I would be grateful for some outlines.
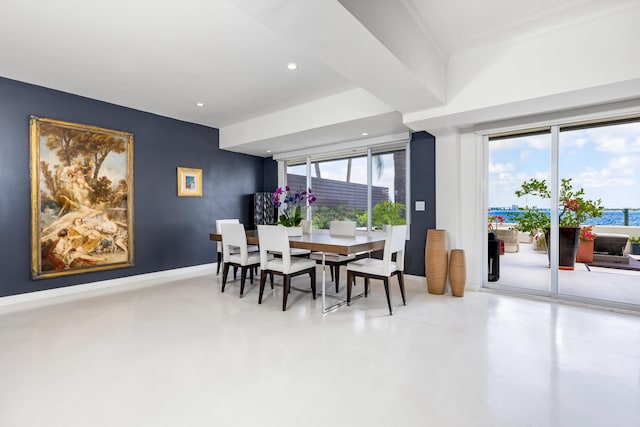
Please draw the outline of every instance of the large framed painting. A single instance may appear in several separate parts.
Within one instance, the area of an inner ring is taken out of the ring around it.
[[[133,134],[91,126],[32,116],[30,120],[32,241],[32,277],[36,279],[133,266],[134,249],[133,216]]]

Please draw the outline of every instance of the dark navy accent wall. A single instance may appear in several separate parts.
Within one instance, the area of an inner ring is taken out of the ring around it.
[[[405,265],[405,272],[408,274],[424,276],[425,272],[424,256],[427,230],[436,226],[435,186],[435,137],[426,132],[418,132],[413,134],[410,144],[411,158],[411,195],[408,208],[411,208],[411,232],[410,241],[406,242]],[[425,211],[415,212],[415,201],[425,201],[426,205]]]
[[[277,170],[273,172],[275,161],[219,150],[218,130],[36,86],[0,78],[0,233],[3,243],[0,259],[0,297],[29,292],[208,263],[215,261],[215,242],[208,241],[208,233],[215,231],[215,220],[219,218],[238,218],[248,224],[251,217],[250,194],[260,191],[271,191],[277,185]],[[134,133],[134,267],[33,281],[30,277],[30,222],[29,115],[57,119]],[[203,169],[203,198],[177,197],[176,170],[177,166]]]
[[[264,158],[264,192],[273,192],[277,188],[278,184],[278,175],[277,177],[278,170],[278,166],[277,161],[275,161],[271,158]]]

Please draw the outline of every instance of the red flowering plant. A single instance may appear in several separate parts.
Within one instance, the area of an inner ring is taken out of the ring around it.
[[[488,216],[488,230],[490,231],[497,230],[498,228],[498,224],[502,224],[506,221],[505,220],[504,216],[500,215],[492,215]],[[495,221],[495,229],[493,224]]]
[[[581,227],[580,236],[580,240],[590,241],[595,239],[597,236],[593,231],[593,225],[589,225],[587,226],[583,226]]]
[[[278,223],[287,227],[300,226],[302,220],[301,209],[301,205],[306,199],[311,204],[317,200],[310,187],[305,191],[298,190],[293,194],[289,186],[285,186],[285,188],[279,187],[274,191],[274,204],[281,212]]]
[[[578,227],[586,221],[591,218],[601,217],[604,209],[600,199],[593,201],[584,198],[585,193],[584,189],[574,190],[571,183],[572,179],[568,179],[562,178],[560,187],[558,207],[562,209],[559,215],[559,225],[562,227]],[[522,183],[520,190],[515,191],[516,197],[529,196],[534,196],[542,198],[551,198],[551,193],[545,181],[533,178]],[[540,231],[550,227],[550,217],[542,212],[536,207],[530,207],[521,208],[523,218],[534,216],[536,219],[536,228]],[[518,219],[515,214],[513,219]]]

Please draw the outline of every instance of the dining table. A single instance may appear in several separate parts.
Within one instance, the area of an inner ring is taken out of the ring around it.
[[[339,301],[327,307],[326,300],[326,271],[325,254],[353,255],[365,252],[383,250],[385,243],[385,234],[379,234],[348,236],[339,236],[331,235],[327,232],[321,232],[313,231],[310,233],[299,236],[289,236],[290,248],[305,249],[322,254],[322,310],[323,314],[333,311],[346,303],[346,299],[337,295],[328,295]],[[259,245],[258,230],[246,230],[248,244]],[[210,240],[221,241],[223,236],[219,233],[210,233]],[[352,300],[359,298],[364,294],[361,294],[351,297]]]

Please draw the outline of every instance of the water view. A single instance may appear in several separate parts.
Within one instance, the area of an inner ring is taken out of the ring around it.
[[[605,210],[602,217],[589,219],[582,225],[590,225],[627,226],[640,226],[640,209],[636,210],[629,209],[628,212],[628,224],[625,224],[625,216],[623,210]],[[519,215],[521,211],[514,209],[507,209],[491,208],[489,211],[488,216],[502,216],[505,218],[505,222],[518,222],[514,220],[510,220],[509,214]],[[551,211],[540,209],[548,215],[549,215]]]

